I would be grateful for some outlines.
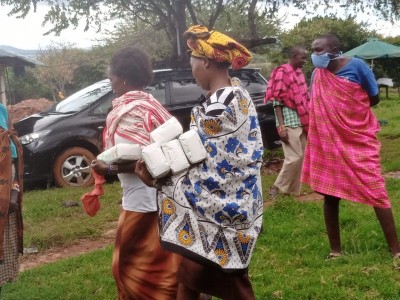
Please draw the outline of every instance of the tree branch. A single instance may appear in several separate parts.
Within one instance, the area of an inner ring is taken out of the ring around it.
[[[221,13],[224,9],[224,7],[223,0],[219,0],[215,11],[216,12],[212,13],[209,21],[208,27],[210,30],[213,29],[214,26],[217,19]]]
[[[193,26],[194,24],[198,24],[198,22],[196,14],[194,11],[194,9],[191,2],[193,1],[190,0],[185,0],[185,3],[187,8],[189,12],[190,17],[192,21]]]
[[[273,44],[277,42],[276,38],[263,38],[261,39],[240,39],[237,41],[246,47],[246,48],[251,49],[255,47],[264,45]]]

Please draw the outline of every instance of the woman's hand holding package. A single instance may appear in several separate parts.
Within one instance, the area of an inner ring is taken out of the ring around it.
[[[154,186],[154,181],[155,181],[149,172],[144,161],[142,160],[137,161],[135,171],[135,172],[138,176],[147,186],[152,187]]]
[[[91,167],[93,170],[95,172],[100,175],[107,175],[108,171],[108,164],[101,160],[93,160],[91,163]]]

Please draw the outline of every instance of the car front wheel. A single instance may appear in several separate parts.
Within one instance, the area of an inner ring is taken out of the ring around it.
[[[56,159],[53,168],[53,173],[55,184],[61,187],[84,187],[92,185],[94,182],[94,178],[92,174],[90,165],[91,161],[95,159],[95,155],[86,149],[78,147],[74,147],[66,150],[59,155]]]

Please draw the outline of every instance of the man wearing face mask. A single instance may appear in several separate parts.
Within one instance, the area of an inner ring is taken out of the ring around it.
[[[306,137],[308,126],[308,90],[304,75],[301,69],[304,65],[307,59],[307,52],[305,48],[301,46],[295,46],[290,51],[289,62],[280,66],[273,70],[270,77],[264,101],[272,101],[275,111],[277,130],[282,142],[282,146],[285,158],[282,168],[274,184],[269,190],[270,199],[275,200],[279,193],[292,194],[299,195],[301,188],[300,176],[306,142]]]
[[[400,267],[400,247],[396,230],[390,202],[386,191],[384,178],[381,174],[380,159],[379,155],[380,145],[376,135],[379,130],[379,124],[370,107],[379,103],[379,90],[373,74],[366,63],[359,59],[341,56],[339,38],[331,33],[318,37],[312,44],[312,62],[316,68],[313,72],[311,86],[311,97],[309,109],[309,126],[308,139],[302,172],[302,182],[309,184],[311,188],[324,196],[324,217],[331,251],[328,257],[332,259],[341,256],[342,252],[340,237],[339,218],[339,203],[342,198],[355,202],[365,204],[373,207],[381,226],[393,257],[395,269]]]

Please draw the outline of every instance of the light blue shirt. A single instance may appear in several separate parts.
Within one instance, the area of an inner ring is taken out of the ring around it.
[[[340,77],[359,84],[366,90],[369,96],[375,96],[379,93],[379,89],[374,75],[369,66],[362,60],[358,58],[351,58],[348,64],[347,64],[340,70],[335,74]]]
[[[370,96],[375,96],[379,94],[379,89],[375,77],[373,73],[367,64],[362,60],[358,58],[350,58],[350,61],[340,70],[334,74],[337,76],[352,82],[360,84],[363,88],[368,94]],[[315,69],[312,73],[311,78],[310,87],[312,87],[313,79],[314,79]]]
[[[10,129],[9,128],[9,124],[8,113],[6,107],[2,104],[0,102],[0,127],[1,127],[6,130]],[[12,140],[10,138],[11,157],[13,158],[17,158],[17,154],[16,147]]]

